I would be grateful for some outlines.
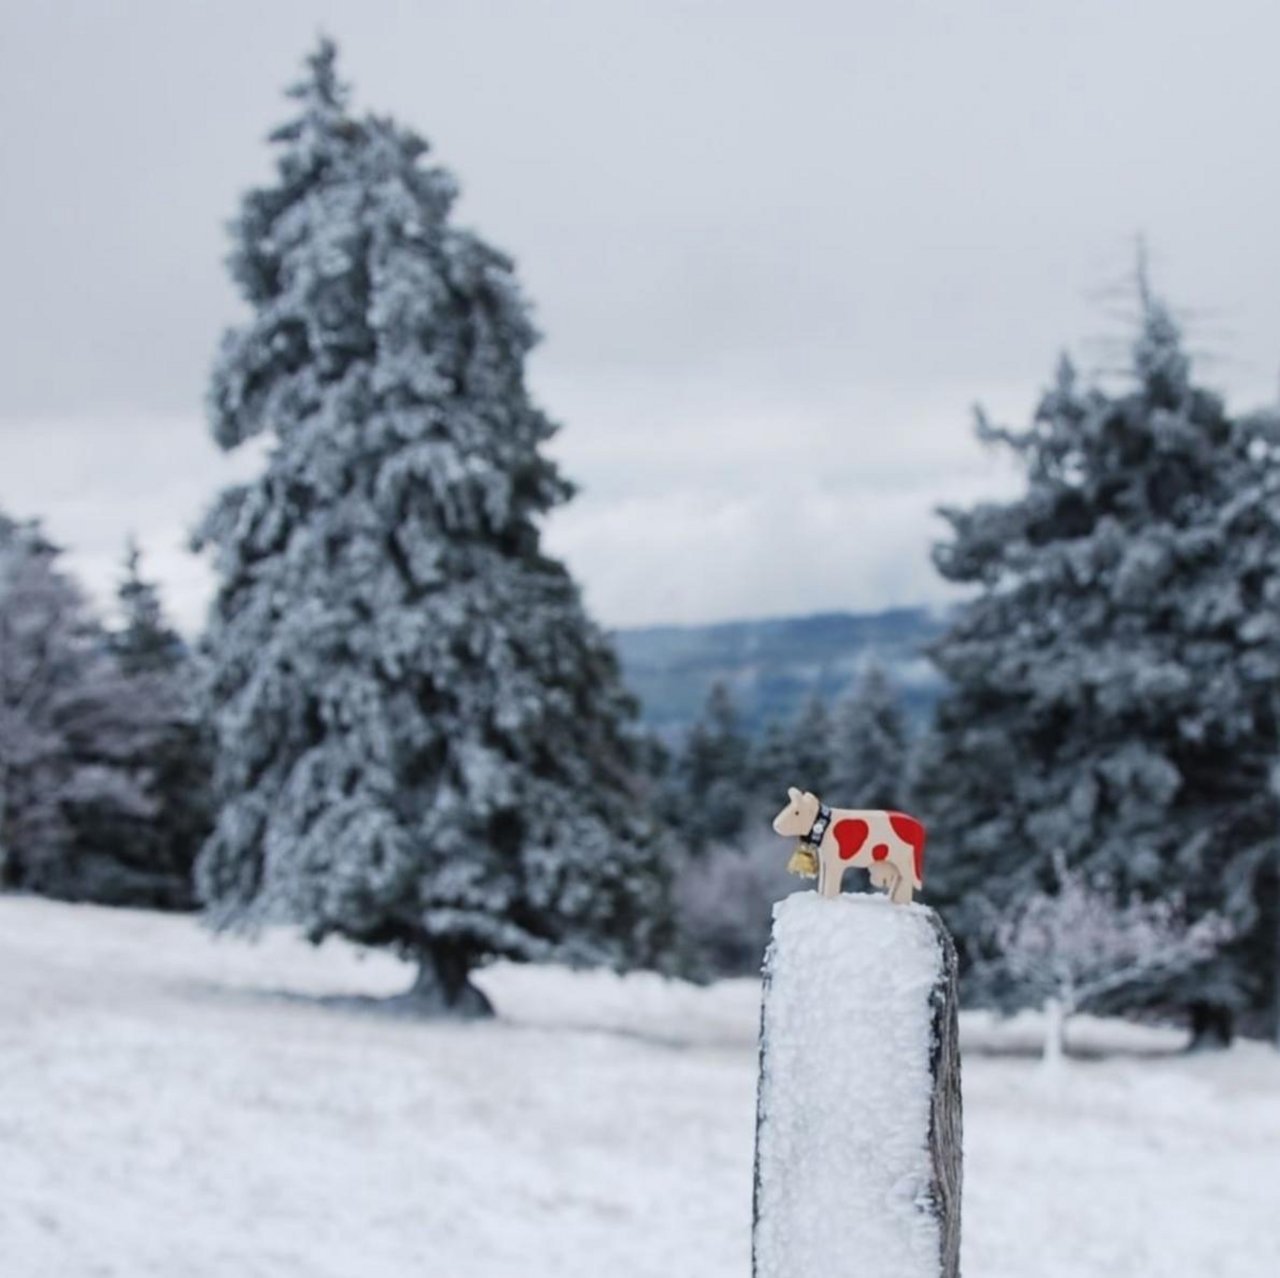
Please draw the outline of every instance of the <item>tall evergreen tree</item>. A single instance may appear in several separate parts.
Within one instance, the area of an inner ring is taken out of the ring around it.
[[[1156,896],[1170,887],[1185,895],[1192,915],[1220,911],[1243,939],[1223,955],[1171,980],[1154,980],[1134,997],[1179,1001],[1197,1009],[1245,1007],[1262,996],[1260,971],[1247,957],[1277,826],[1276,804],[1265,782],[1276,744],[1273,660],[1261,658],[1266,630],[1274,631],[1276,596],[1267,596],[1257,540],[1240,536],[1228,517],[1242,470],[1251,467],[1251,429],[1227,414],[1219,397],[1194,383],[1176,324],[1143,284],[1141,325],[1133,349],[1132,388],[1118,394],[1083,385],[1066,359],[1026,431],[1002,430],[979,417],[980,437],[1010,447],[1026,468],[1027,490],[1015,500],[944,511],[952,533],[934,554],[944,578],[978,588],[932,655],[951,686],[940,705],[923,770],[927,812],[939,843],[931,886],[950,898],[960,933],[974,935],[973,903],[988,895],[999,905],[1048,882],[1052,856],[1105,873],[1120,891]]]
[[[872,660],[853,687],[837,704],[832,714],[829,787],[832,802],[854,807],[900,809],[907,807],[906,797],[909,741],[902,705],[882,665]]]
[[[1228,486],[1232,497],[1215,512],[1214,537],[1233,552],[1218,559],[1219,593],[1229,600],[1238,589],[1240,615],[1237,626],[1245,648],[1241,661],[1242,674],[1257,691],[1264,707],[1254,712],[1260,720],[1280,726],[1280,408],[1252,414],[1237,425],[1245,445],[1235,452],[1235,473]],[[1272,841],[1270,874],[1260,857],[1254,877],[1251,912],[1256,922],[1242,934],[1236,959],[1271,987],[1271,1031],[1273,1042],[1280,1048],[1280,839]],[[1230,1021],[1208,1015],[1203,1032],[1229,1039]],[[1280,810],[1280,755],[1271,764],[1270,790]],[[1213,1010],[1200,1005],[1201,1016]]]
[[[610,645],[585,615],[574,581],[541,547],[539,520],[572,492],[542,448],[555,428],[529,398],[523,365],[536,338],[509,259],[448,220],[457,189],[449,174],[424,162],[426,142],[390,120],[352,114],[330,42],[322,42],[292,94],[297,114],[276,132],[277,179],[246,197],[233,228],[232,274],[253,314],[226,339],[211,382],[213,435],[228,450],[265,433],[273,445],[260,478],[224,493],[202,527],[221,579],[207,636],[211,702],[219,743],[219,819],[199,861],[199,886],[218,924],[291,918],[316,940],[334,932],[366,944],[394,947],[418,962],[422,1006],[482,1011],[467,973],[490,956],[626,964],[658,958],[666,942],[670,916],[661,844],[638,796],[626,726],[631,710]]]

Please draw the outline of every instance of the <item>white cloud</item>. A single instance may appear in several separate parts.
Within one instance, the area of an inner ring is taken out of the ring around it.
[[[793,396],[783,387],[728,374],[699,381],[638,379],[623,373],[572,377],[549,373],[539,378],[541,398],[567,423],[554,449],[582,493],[549,521],[548,547],[568,560],[595,614],[610,627],[934,602],[947,594],[927,558],[928,545],[942,529],[932,512],[935,505],[1007,490],[1012,474],[973,443],[961,394],[943,395],[930,404],[897,387]],[[187,550],[190,530],[219,487],[252,472],[254,453],[227,457],[216,449],[198,417],[105,416],[0,422],[0,507],[16,516],[39,516],[99,605],[109,608],[127,535],[135,534],[177,620],[190,633],[201,624],[213,584],[207,565]]]
[[[554,445],[570,476],[582,482],[582,495],[552,519],[548,542],[578,572],[593,610],[610,626],[684,622],[938,602],[951,594],[930,566],[928,547],[945,529],[934,513],[937,505],[1008,493],[1017,479],[1006,460],[983,451],[973,438],[965,395],[954,387],[922,393],[904,386],[808,388],[795,395],[744,377],[645,383],[621,375],[581,379],[545,378],[546,400],[565,407],[573,424]],[[1022,418],[1032,397],[1027,388],[999,387],[991,409]]]
[[[208,566],[188,550],[189,534],[218,488],[249,474],[257,462],[251,450],[230,457],[217,450],[198,416],[105,415],[0,421],[0,508],[15,518],[40,517],[49,536],[66,550],[66,563],[102,609],[110,610],[128,536],[135,535],[144,553],[146,573],[162,582],[168,609],[184,630],[191,633],[201,626],[212,586]]]

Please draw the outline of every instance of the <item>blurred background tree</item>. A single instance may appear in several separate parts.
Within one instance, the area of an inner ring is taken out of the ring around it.
[[[804,884],[785,873],[786,850],[771,829],[771,819],[784,804],[789,785],[806,788],[837,805],[906,808],[912,744],[901,696],[878,663],[871,661],[846,695],[830,711],[822,699],[810,696],[792,719],[771,719],[754,736],[744,732],[735,698],[725,684],[714,685],[702,713],[689,732],[684,751],[670,758],[663,780],[664,809],[676,842],[691,853],[677,865],[677,896],[685,957],[694,973],[740,975],[757,971],[768,936],[773,903]]]
[[[751,740],[743,728],[738,708],[728,686],[718,681],[711,687],[703,713],[690,730],[679,753],[672,758],[666,791],[665,816],[692,854],[701,855],[714,843],[733,842],[742,832],[749,806]]]
[[[124,571],[117,593],[119,621],[108,637],[121,696],[127,701],[135,731],[121,744],[118,763],[134,778],[146,800],[145,810],[110,804],[79,804],[75,820],[77,853],[82,862],[99,866],[89,895],[98,902],[189,909],[195,905],[192,877],[194,859],[211,825],[212,744],[201,716],[198,695],[199,672],[189,647],[166,618],[156,585],[141,575],[141,552],[132,541],[126,551]]]
[[[990,988],[997,989],[1007,1010],[1033,1006],[1042,1012],[1044,1064],[1058,1065],[1065,1054],[1067,1021],[1078,1012],[1104,1009],[1128,998],[1129,992],[1158,978],[1175,979],[1196,965],[1213,959],[1231,936],[1231,926],[1218,914],[1201,914],[1192,925],[1187,922],[1181,898],[1171,892],[1148,900],[1133,894],[1126,896],[1104,877],[1088,878],[1080,869],[1072,870],[1061,853],[1053,854],[1051,884],[1022,897],[1010,907],[990,910],[990,958],[983,959],[977,973]]]
[[[94,823],[151,819],[155,811],[139,756],[149,745],[153,722],[132,681],[114,660],[107,632],[92,615],[79,588],[58,567],[59,552],[35,522],[18,523],[0,513],[0,880],[6,886],[74,899],[132,900],[128,869],[115,861],[112,850],[95,845],[88,831]]]
[[[830,726],[829,791],[832,803],[893,810],[909,809],[910,738],[900,696],[880,662],[870,661],[855,685],[835,705]]]

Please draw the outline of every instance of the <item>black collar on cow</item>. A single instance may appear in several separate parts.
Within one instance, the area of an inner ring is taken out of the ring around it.
[[[832,809],[820,803],[817,815],[813,825],[807,834],[802,837],[802,843],[815,847],[819,846],[824,838],[832,818]]]

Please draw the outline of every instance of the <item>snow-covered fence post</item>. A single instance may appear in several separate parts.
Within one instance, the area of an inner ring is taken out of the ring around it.
[[[766,962],[760,1048],[753,1229],[753,1276],[761,1278],[959,1278],[962,1161],[956,958],[951,938],[933,911],[918,905],[897,906],[884,896],[798,893],[777,904]]]

